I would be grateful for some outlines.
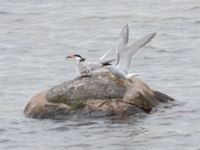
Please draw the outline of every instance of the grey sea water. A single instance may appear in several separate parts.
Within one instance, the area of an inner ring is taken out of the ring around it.
[[[66,0],[1,0],[0,3],[0,149],[31,150],[68,149],[72,150],[97,149],[124,150],[134,149],[135,150],[144,150],[148,148],[150,150],[196,150],[200,149],[200,41],[200,0],[114,0],[110,1],[104,0],[88,0],[84,1],[76,0],[72,1]],[[126,23],[130,23],[130,36],[132,41],[146,34],[153,32],[157,32],[157,36],[153,39],[151,43],[138,53],[132,66],[132,71],[140,73],[139,78],[143,80],[154,89],[161,91],[177,99],[182,104],[165,109],[158,109],[145,117],[140,119],[121,123],[102,119],[57,121],[49,120],[37,120],[24,117],[23,110],[28,101],[38,92],[67,80],[71,79],[76,76],[73,61],[65,61],[65,56],[72,53],[79,53],[90,60],[94,60],[100,57],[103,53],[109,49],[114,49],[121,29]]]

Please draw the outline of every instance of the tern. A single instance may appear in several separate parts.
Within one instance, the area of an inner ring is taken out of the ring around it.
[[[76,60],[76,70],[79,76],[80,75],[87,75],[91,73],[91,72],[96,70],[102,68],[102,66],[106,66],[111,65],[111,62],[115,61],[115,59],[107,60],[105,60],[105,57],[109,54],[111,50],[107,51],[102,57],[100,57],[98,61],[94,62],[87,62],[85,58],[84,58],[78,54],[70,55],[66,57],[66,59],[73,58]]]
[[[129,29],[128,24],[121,30],[119,41],[116,50],[116,65],[106,66],[106,64],[101,67],[103,67],[107,68],[111,73],[113,75],[117,77],[118,78],[125,80],[129,80],[129,79],[133,74],[129,74],[129,69],[131,65],[133,58],[134,54],[140,49],[153,39],[156,34],[157,33],[152,33],[145,36],[135,41],[133,44],[129,45],[128,46],[129,36]]]

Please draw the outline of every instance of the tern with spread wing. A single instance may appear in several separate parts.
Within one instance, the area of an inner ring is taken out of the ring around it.
[[[120,36],[118,44],[116,50],[116,58],[117,56],[116,64],[113,66],[107,66],[105,65],[108,70],[115,76],[121,79],[127,80],[126,79],[130,78],[129,77],[134,74],[129,74],[129,69],[131,65],[133,58],[134,54],[140,49],[145,46],[148,42],[150,42],[152,38],[156,35],[156,33],[152,33],[145,36],[135,41],[133,44],[129,45],[128,46],[129,34],[129,30],[128,23],[122,30],[120,34]]]
[[[66,59],[73,58],[76,60],[76,68],[78,75],[87,75],[91,73],[91,71],[94,71],[102,67],[102,66],[106,66],[111,65],[111,62],[115,61],[115,59],[107,60],[105,60],[105,58],[110,52],[110,50],[106,52],[98,61],[94,62],[87,62],[85,58],[84,58],[78,54],[70,55],[66,57]]]

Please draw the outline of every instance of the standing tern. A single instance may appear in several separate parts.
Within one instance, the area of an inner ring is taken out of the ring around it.
[[[87,75],[91,73],[91,71],[94,71],[102,67],[102,66],[106,66],[111,65],[111,62],[115,61],[115,59],[107,60],[105,60],[105,57],[109,54],[111,50],[107,51],[98,61],[94,62],[87,62],[85,58],[84,58],[78,54],[70,55],[66,57],[66,59],[73,58],[76,60],[76,70],[79,76],[80,75]]]
[[[118,44],[116,50],[116,58],[117,56],[116,64],[113,66],[107,66],[105,65],[108,70],[115,76],[121,79],[125,80],[130,79],[128,78],[134,74],[129,74],[129,69],[131,65],[133,57],[136,52],[143,47],[149,42],[150,42],[152,38],[156,35],[156,33],[152,33],[145,36],[137,40],[132,44],[129,46],[128,47],[129,30],[128,23],[122,30],[120,34],[120,36]]]

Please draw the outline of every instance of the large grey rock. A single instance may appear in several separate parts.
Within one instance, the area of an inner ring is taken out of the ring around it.
[[[97,73],[99,74],[94,74],[86,76],[76,78],[70,81],[65,82],[62,84],[54,87],[49,90],[46,97],[49,102],[58,103],[58,102],[62,102],[67,104],[74,101],[78,100],[83,101],[90,99],[105,99],[122,98],[124,95],[126,88],[123,84],[123,82],[117,82],[113,79],[111,77],[108,73]]]
[[[107,72],[102,72],[100,73],[95,73],[88,76],[78,77],[72,80],[62,83],[61,85],[55,86],[48,90],[40,93],[34,97],[28,104],[25,109],[24,112],[27,117],[38,118],[48,118],[71,117],[76,116],[80,117],[103,116],[132,116],[138,113],[142,113],[149,112],[157,105],[162,102],[168,102],[174,99],[164,94],[157,91],[153,91],[150,87],[140,80],[134,76],[130,78],[130,81],[125,81],[114,78]]]

